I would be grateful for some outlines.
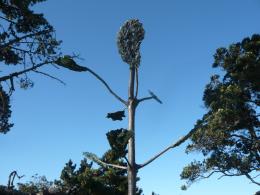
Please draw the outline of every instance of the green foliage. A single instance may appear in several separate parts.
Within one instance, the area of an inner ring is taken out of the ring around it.
[[[28,65],[28,63],[37,63],[37,61],[43,61],[48,60],[56,56],[58,47],[60,42],[55,39],[54,30],[53,28],[44,17],[43,14],[34,13],[30,7],[35,4],[42,1],[38,0],[27,0],[23,1],[17,0],[0,0],[0,11],[2,15],[0,27],[1,27],[0,34],[0,61],[1,61],[8,65],[24,64]],[[23,62],[26,60],[26,63]]]
[[[140,64],[141,55],[140,54],[140,45],[144,37],[145,32],[143,28],[141,23],[136,19],[131,19],[133,20],[128,20],[120,29],[117,39],[117,43],[120,55],[121,55],[123,61],[130,65],[131,66],[138,67]]]
[[[77,65],[71,56],[66,55],[62,57],[59,47],[61,43],[56,37],[54,28],[51,26],[41,13],[36,13],[30,8],[34,5],[45,0],[0,0],[0,63],[10,66],[12,65],[19,66],[21,70],[15,69],[17,72],[13,72],[8,71],[5,76],[0,77],[0,85],[4,88],[9,88],[10,93],[8,95],[15,90],[16,78],[22,89],[26,89],[33,87],[34,83],[28,76],[27,72],[41,73],[41,74],[60,81],[60,80],[46,73],[38,71],[38,68],[46,64],[58,65],[74,71],[84,71],[88,70],[84,67]],[[12,125],[8,123],[8,119],[11,115],[9,103],[9,98],[3,91],[1,87],[1,92],[2,95],[0,108],[6,107],[6,110],[1,109],[0,116],[0,133],[7,133]],[[10,85],[6,82],[3,81],[10,81]],[[5,71],[4,66],[1,71]]]
[[[10,190],[5,186],[1,185],[0,186],[0,194],[3,195],[28,195],[28,193],[24,193],[20,191],[14,189]]]
[[[32,181],[30,181],[26,183],[18,183],[18,188],[20,192],[24,193],[35,194],[41,192],[48,192],[51,187],[53,184],[53,182],[48,181],[46,177],[44,176],[38,176],[37,174],[33,176],[32,177]]]
[[[127,153],[126,147],[127,147],[128,140],[132,137],[132,133],[130,131],[120,128],[122,129],[113,130],[109,131],[106,135],[111,148],[112,148],[112,152],[113,150],[117,155],[119,157],[125,157],[125,156]]]
[[[117,120],[122,121],[125,116],[125,114],[124,109],[123,111],[119,111],[111,113],[107,113],[107,118],[111,118],[114,122],[115,121]]]
[[[64,67],[73,71],[81,72],[83,71],[87,71],[87,68],[79,65],[75,62],[71,56],[67,55],[66,55],[62,57],[59,57],[55,63],[60,66]]]
[[[31,6],[43,0],[26,0],[22,1],[18,0],[0,0],[0,11],[1,15],[0,20],[0,63],[10,66],[11,65],[20,65],[23,70],[29,67],[35,66],[55,59],[59,56],[58,49],[60,42],[56,40],[53,27],[49,24],[42,14],[35,13],[31,10]],[[3,81],[10,81],[10,85],[7,85],[11,93],[14,89],[14,80],[18,75],[15,73],[11,74],[8,72],[8,76],[4,76],[0,78],[1,85],[0,120],[0,133],[7,133],[13,125],[8,123],[8,119],[11,115],[9,100],[8,96],[12,93],[6,94],[3,89],[4,85]],[[19,75],[20,88],[26,89],[33,86],[33,82],[30,80],[26,73]],[[2,71],[4,72],[4,66]]]
[[[260,123],[259,119],[260,91],[260,35],[254,35],[250,38],[246,38],[241,42],[229,46],[229,48],[219,48],[214,56],[215,60],[212,67],[220,67],[225,73],[222,78],[218,75],[212,76],[210,82],[206,87],[203,99],[208,112],[199,120],[194,127],[196,131],[191,138],[191,143],[187,147],[187,152],[198,151],[202,152],[205,158],[202,163],[196,161],[184,168],[181,174],[181,179],[186,179],[189,185],[195,181],[200,179],[209,177],[214,173],[219,173],[225,176],[245,176],[254,183],[260,185],[253,176],[256,171],[259,171],[260,165]]]
[[[127,194],[127,185],[126,170],[119,170],[100,166],[99,168],[93,168],[92,163],[88,163],[86,159],[81,161],[80,167],[76,170],[76,165],[70,160],[65,166],[61,174],[60,181],[56,181],[55,183],[61,192],[72,194],[83,195],[104,195],[102,194],[111,195],[123,195]],[[120,163],[119,159],[115,159],[113,155],[111,157],[111,151],[107,151],[104,155],[101,160],[105,162],[115,162]],[[136,194],[141,194],[141,190],[139,188]]]
[[[0,87],[0,133],[7,133],[13,125],[12,123],[9,123],[9,119],[11,115],[10,104],[10,100],[9,95],[5,92],[1,86]]]

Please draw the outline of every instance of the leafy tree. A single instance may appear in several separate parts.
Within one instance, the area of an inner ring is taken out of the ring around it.
[[[213,173],[219,173],[223,176],[245,176],[253,183],[260,185],[255,173],[260,170],[260,123],[259,119],[260,93],[260,35],[256,34],[250,38],[246,38],[239,42],[231,45],[227,48],[220,48],[215,51],[213,68],[221,68],[224,72],[223,76],[217,75],[212,75],[209,85],[206,85],[203,98],[204,104],[207,109],[207,113],[198,121],[194,127],[194,133],[191,137],[191,142],[186,149],[188,153],[195,151],[201,152],[204,157],[204,161],[195,161],[184,168],[181,174],[181,179],[186,179],[188,186],[197,180],[210,177]]]
[[[53,182],[46,180],[48,179],[44,176],[40,176],[36,174],[37,175],[32,176],[32,180],[23,184],[24,183],[18,183],[18,190],[23,193],[34,194],[36,194],[40,192],[48,192],[51,187],[52,187],[53,183]]]
[[[55,30],[44,17],[43,14],[36,13],[30,8],[34,5],[45,0],[0,0],[0,63],[7,66],[2,66],[0,80],[0,133],[7,133],[13,125],[9,123],[9,118],[11,114],[9,101],[9,97],[15,89],[15,80],[18,81],[21,88],[26,89],[33,86],[33,81],[30,80],[28,73],[32,72],[44,75],[64,83],[64,82],[59,79],[39,70],[39,68],[45,65],[59,66],[67,68],[74,71],[86,71],[86,69],[77,65],[73,59],[77,56],[70,56],[68,55],[62,56],[59,48],[61,41],[57,40],[55,34]]]
[[[72,194],[87,195],[101,195],[105,194],[110,195],[123,195],[127,194],[127,181],[126,170],[115,169],[107,167],[100,166],[97,168],[93,168],[92,163],[88,163],[86,159],[81,161],[80,167],[76,171],[76,165],[71,160],[66,164],[61,173],[60,180],[54,182],[60,191],[60,192]],[[101,160],[107,163],[117,163],[121,165],[125,165],[119,158],[115,152],[109,149],[104,155]],[[138,188],[136,194],[140,195],[142,191]]]

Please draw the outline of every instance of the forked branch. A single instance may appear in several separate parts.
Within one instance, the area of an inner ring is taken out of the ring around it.
[[[163,154],[169,150],[174,148],[185,142],[195,131],[195,129],[192,129],[189,133],[182,137],[177,141],[166,148],[160,152],[150,159],[144,163],[143,164],[139,164],[138,163],[137,168],[140,169],[144,167],[152,162]]]
[[[108,163],[101,161],[95,154],[87,152],[82,153],[87,157],[85,158],[87,158],[97,163],[98,164],[102,165],[104,167],[112,167],[120,169],[124,169],[127,170],[127,167],[119,165]]]
[[[162,104],[162,102],[153,92],[149,90],[149,92],[151,96],[142,98],[137,100],[137,104],[141,103],[140,102],[152,99],[156,100],[158,103]]]

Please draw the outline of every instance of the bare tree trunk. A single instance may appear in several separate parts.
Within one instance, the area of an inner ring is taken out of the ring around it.
[[[131,131],[133,136],[129,139],[128,146],[128,159],[129,163],[127,171],[128,173],[128,195],[135,195],[136,191],[136,172],[135,153],[135,116],[136,100],[134,96],[134,90],[135,72],[135,68],[132,66],[130,69],[129,87],[128,94],[129,99],[128,100],[128,130]]]

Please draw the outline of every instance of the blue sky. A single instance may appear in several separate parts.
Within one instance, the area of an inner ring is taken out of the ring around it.
[[[84,59],[78,62],[93,69],[105,79],[118,94],[125,98],[127,97],[128,72],[128,65],[121,61],[116,45],[116,35],[121,25],[128,19],[137,18],[142,22],[146,32],[141,48],[142,58],[139,75],[140,85],[140,96],[147,96],[149,89],[156,93],[164,103],[161,105],[153,101],[145,102],[138,107],[136,125],[136,144],[137,162],[142,163],[189,131],[197,120],[205,113],[202,100],[203,90],[209,80],[210,75],[218,71],[211,68],[214,52],[218,47],[227,46],[244,38],[260,31],[260,0],[214,0],[210,1],[204,0],[191,1],[185,0],[140,1],[136,0],[128,1],[112,0],[108,1],[94,0],[76,0],[48,1],[37,5],[36,10],[44,13],[49,22],[55,27],[58,39],[63,40],[62,50],[67,54],[78,53]],[[15,125],[7,135],[0,135],[0,183],[6,185],[9,173],[13,170],[17,170],[19,174],[27,175],[22,181],[28,181],[33,174],[37,173],[45,176],[51,180],[59,177],[61,171],[67,161],[71,159],[78,164],[83,157],[82,153],[87,151],[96,153],[100,156],[108,149],[108,145],[105,134],[109,130],[127,126],[127,121],[113,122],[105,118],[107,112],[115,111],[125,108],[105,90],[104,86],[91,75],[87,73],[77,73],[45,67],[43,69],[67,82],[66,86],[47,78],[31,74],[36,84],[33,88],[26,91],[17,89],[11,98],[13,114],[12,121]],[[180,186],[184,183],[179,176],[183,166],[195,158],[200,158],[200,154],[186,155],[184,151],[186,147],[182,146],[169,152],[139,172],[140,181],[138,185],[143,189],[145,195],[149,194],[153,191],[162,195],[228,195],[232,194],[241,195],[252,194],[260,188],[242,177],[238,178],[223,178],[219,181],[217,176],[196,183],[186,191],[181,191]]]

